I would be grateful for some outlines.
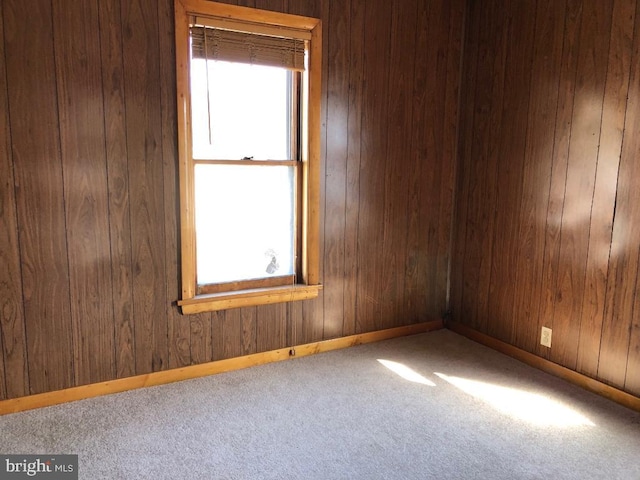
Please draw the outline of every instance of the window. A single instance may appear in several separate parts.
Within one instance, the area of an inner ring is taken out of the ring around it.
[[[178,303],[184,314],[254,305],[315,298],[320,288],[318,269],[318,220],[319,204],[321,36],[319,20],[310,18],[198,0],[175,0],[180,180],[182,296]]]

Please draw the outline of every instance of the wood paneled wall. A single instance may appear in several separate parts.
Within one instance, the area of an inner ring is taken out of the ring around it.
[[[0,4],[0,382],[0,400],[37,393],[438,318],[445,312],[464,0],[243,0],[242,5],[323,18],[324,30],[324,181],[322,262],[324,291],[317,300],[182,317],[175,304],[179,294],[179,213],[177,187],[175,71],[172,0],[45,0],[34,2],[3,0]]]
[[[452,253],[451,306],[454,319],[478,330],[636,395],[640,395],[640,283],[639,269],[640,225],[640,3],[635,0],[473,0],[468,3],[464,52],[454,246]],[[541,326],[553,328],[551,349],[539,345]]]

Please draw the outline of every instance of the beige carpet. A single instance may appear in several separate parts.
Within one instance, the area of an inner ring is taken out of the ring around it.
[[[640,479],[640,414],[573,386],[452,333],[444,330],[159,387],[155,387],[0,417],[0,454],[78,453],[81,479],[552,479]]]

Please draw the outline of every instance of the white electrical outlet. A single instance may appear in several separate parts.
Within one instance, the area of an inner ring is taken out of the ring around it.
[[[552,334],[552,329],[546,327],[542,327],[541,334],[540,344],[549,348],[551,348]]]

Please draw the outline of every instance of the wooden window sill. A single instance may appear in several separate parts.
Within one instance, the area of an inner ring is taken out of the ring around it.
[[[323,287],[320,285],[291,285],[289,286],[274,287],[210,294],[200,295],[187,299],[179,300],[178,304],[181,308],[182,314],[195,314],[204,312],[222,310],[250,306],[262,305],[286,302],[304,300],[316,298]]]

